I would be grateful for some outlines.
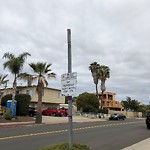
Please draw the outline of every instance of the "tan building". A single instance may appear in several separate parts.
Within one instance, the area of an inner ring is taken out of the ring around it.
[[[101,99],[100,101],[100,105],[102,103],[102,108],[104,109],[108,108],[106,109],[119,111],[124,111],[124,107],[122,105],[119,101],[116,101],[115,96],[116,94],[112,92],[104,92],[103,99],[101,103]],[[100,91],[99,95],[100,99],[102,96],[102,93]]]
[[[61,96],[61,90],[52,88],[48,88],[46,87],[45,86],[43,95],[42,99],[43,109],[47,108],[49,106],[56,106],[57,108],[58,104],[64,104],[65,102],[65,97],[63,96]],[[29,94],[31,97],[31,106],[37,107],[38,95],[36,90],[36,86],[17,86],[17,89],[16,94]],[[12,88],[9,88],[5,89],[0,89],[2,96],[3,96],[7,94],[11,94],[12,92]]]

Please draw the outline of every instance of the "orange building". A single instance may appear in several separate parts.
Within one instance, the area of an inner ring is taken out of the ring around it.
[[[98,93],[100,100],[99,101],[101,106],[102,104],[102,109],[106,109],[119,111],[123,111],[124,109],[124,108],[120,102],[115,100],[115,96],[116,94],[112,92],[104,92],[103,97],[103,98],[101,101],[102,93],[100,92]]]

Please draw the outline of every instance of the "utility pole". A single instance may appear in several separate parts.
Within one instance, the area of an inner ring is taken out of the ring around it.
[[[71,148],[73,144],[73,137],[72,122],[72,96],[68,96],[69,111],[68,119],[69,125],[69,148]],[[71,50],[71,29],[67,29],[67,33],[68,47],[68,73],[72,73],[72,65]]]

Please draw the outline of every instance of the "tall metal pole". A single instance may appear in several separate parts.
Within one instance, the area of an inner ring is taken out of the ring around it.
[[[71,148],[73,144],[73,137],[72,122],[72,96],[68,96],[69,110],[68,120],[69,124],[69,148]],[[68,73],[72,73],[72,65],[71,50],[71,29],[67,29],[67,33],[68,47]]]

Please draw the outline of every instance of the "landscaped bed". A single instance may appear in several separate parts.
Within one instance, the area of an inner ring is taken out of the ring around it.
[[[51,145],[51,146],[40,149],[40,150],[92,150],[92,149],[86,146],[87,145],[79,144],[73,144],[72,148],[70,149],[69,148],[69,144],[67,143],[60,143],[62,144]]]

